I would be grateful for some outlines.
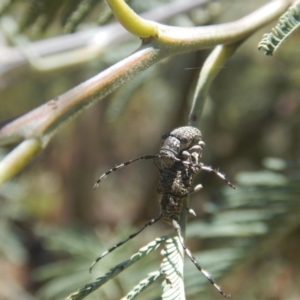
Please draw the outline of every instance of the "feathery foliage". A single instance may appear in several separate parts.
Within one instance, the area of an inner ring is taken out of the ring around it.
[[[183,250],[180,244],[178,237],[174,237],[166,241],[166,244],[162,254],[164,258],[162,262],[160,271],[164,275],[165,279],[162,285],[163,288],[162,297],[163,300],[178,299],[184,300],[185,296],[183,276]]]
[[[79,300],[84,298],[91,293],[113,278],[136,262],[158,248],[161,244],[163,242],[168,238],[166,237],[162,237],[156,239],[150,243],[146,246],[142,248],[129,259],[117,265],[104,275],[98,278],[93,282],[86,285],[82,288],[76,292],[70,295],[67,299],[74,300]]]
[[[280,19],[278,24],[273,28],[271,33],[264,34],[263,38],[259,44],[258,49],[263,52],[267,55],[273,55],[276,50],[278,49],[285,39],[297,29],[300,25],[300,1],[291,6],[288,11],[283,14]]]
[[[156,271],[151,273],[146,277],[146,278],[140,281],[138,285],[137,285],[123,298],[121,299],[132,300],[136,298],[136,297],[140,295],[142,291],[143,291],[147,288],[157,280],[161,278],[163,275],[160,271]]]

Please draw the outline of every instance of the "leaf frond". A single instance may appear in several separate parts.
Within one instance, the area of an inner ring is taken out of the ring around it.
[[[185,296],[183,276],[183,250],[179,242],[178,237],[174,237],[167,240],[165,247],[161,253],[164,257],[162,262],[160,271],[164,274],[165,278],[162,285],[163,287],[163,293],[161,299],[165,300],[178,299],[184,300]]]
[[[300,26],[300,2],[297,3],[290,7],[287,12],[284,13],[281,17],[278,24],[273,28],[271,33],[265,33],[261,41],[258,46],[259,50],[267,55],[272,55],[280,46],[285,39]]]
[[[123,298],[120,300],[131,300],[135,299],[138,295],[140,295],[142,291],[143,291],[147,288],[157,280],[163,276],[163,275],[160,271],[156,271],[151,273],[146,277],[146,278],[142,280]]]
[[[86,285],[82,288],[77,291],[78,292],[73,293],[66,298],[68,300],[79,300],[84,298],[96,290],[103,285],[108,281],[113,278],[132,265],[150,253],[155,250],[164,242],[165,242],[168,237],[164,236],[159,238],[158,238],[141,248],[138,252],[133,255],[127,260],[117,265],[104,275],[98,278],[93,282]]]

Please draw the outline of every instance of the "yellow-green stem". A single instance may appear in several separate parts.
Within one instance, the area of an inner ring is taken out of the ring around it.
[[[41,143],[36,139],[29,139],[24,141],[20,144],[3,159],[0,163],[0,185],[11,178],[15,175],[27,165],[31,158],[35,156],[41,149]]]
[[[127,30],[133,34],[142,38],[154,37],[158,37],[158,30],[157,26],[155,22],[145,20],[137,15],[123,0],[106,0],[106,1],[112,10],[115,16],[118,20]]]

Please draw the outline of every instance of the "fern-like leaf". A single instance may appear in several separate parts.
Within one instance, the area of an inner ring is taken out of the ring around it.
[[[278,24],[273,28],[271,33],[264,34],[263,38],[259,44],[258,49],[263,52],[267,55],[273,55],[273,54],[287,37],[300,26],[300,2],[297,3],[290,7],[288,11],[283,15],[281,17]]]
[[[82,288],[68,296],[66,299],[69,300],[79,300],[84,298],[96,290],[111,279],[113,278],[132,265],[150,253],[155,250],[164,242],[165,242],[168,237],[164,236],[156,239],[147,245],[141,248],[138,252],[133,255],[127,260],[117,265],[104,275],[98,278],[93,282],[86,285]]]
[[[184,300],[185,296],[183,276],[183,249],[177,237],[174,237],[167,240],[164,250],[162,251],[162,255],[165,256],[162,262],[161,267],[161,273],[163,273],[165,277],[163,284],[163,289],[162,300],[173,300],[177,299],[180,300]]]
[[[146,278],[140,281],[138,285],[137,285],[124,297],[120,300],[132,300],[136,298],[141,292],[147,288],[157,280],[163,276],[163,275],[160,271],[157,271],[150,273]]]

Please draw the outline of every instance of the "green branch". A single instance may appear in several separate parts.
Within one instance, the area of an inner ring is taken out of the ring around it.
[[[28,139],[19,144],[16,148],[9,153],[1,162],[0,167],[0,185],[10,179],[14,176],[25,167],[32,158],[42,149],[42,145],[38,140],[34,139]]]
[[[125,1],[121,0],[106,0],[106,1],[112,10],[115,16],[118,20],[128,31],[137,36],[142,38],[157,37],[158,33],[157,24],[154,22],[145,20],[139,16],[127,5]]]

